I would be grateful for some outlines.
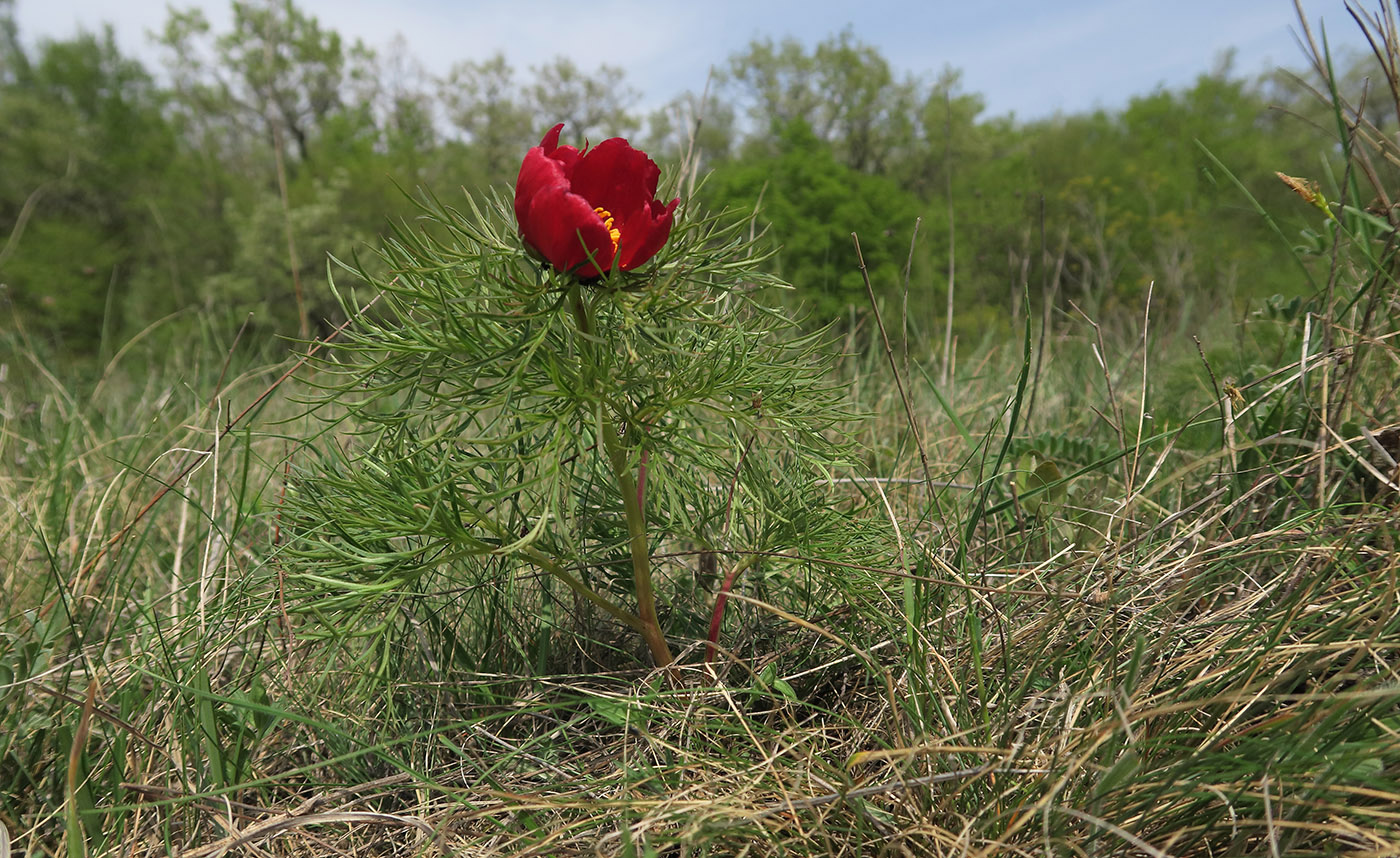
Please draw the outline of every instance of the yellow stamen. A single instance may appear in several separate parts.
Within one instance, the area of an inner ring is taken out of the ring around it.
[[[620,230],[615,228],[613,215],[602,207],[595,207],[594,211],[599,215],[609,233],[612,244],[613,255],[617,252],[620,236]]]

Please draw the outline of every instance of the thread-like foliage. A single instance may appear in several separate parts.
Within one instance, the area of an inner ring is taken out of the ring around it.
[[[382,254],[389,274],[381,279],[358,267],[383,296],[374,313],[357,320],[316,379],[325,393],[315,407],[333,418],[296,469],[285,512],[293,536],[286,553],[296,610],[319,614],[324,622],[305,634],[382,636],[389,628],[422,623],[425,611],[443,621],[452,638],[476,636],[471,666],[516,654],[540,663],[548,625],[578,634],[599,613],[646,635],[650,556],[664,539],[673,550],[726,553],[859,544],[846,533],[849,514],[826,478],[845,456],[839,428],[855,417],[829,370],[825,338],[766,308],[757,297],[782,284],[763,274],[744,224],[704,217],[681,222],[668,248],[645,271],[582,282],[536,263],[516,236],[505,204],[456,210],[429,198],[419,222],[399,229]],[[694,628],[677,601],[693,581],[658,581],[657,596],[673,628]],[[444,598],[467,620],[498,614],[508,641],[446,618]],[[336,435],[340,417],[353,416],[354,435]]]

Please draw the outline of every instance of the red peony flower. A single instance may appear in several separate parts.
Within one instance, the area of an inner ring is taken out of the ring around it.
[[[624,138],[611,138],[582,151],[570,146],[557,145],[563,123],[551,128],[540,144],[527,151],[517,180],[514,207],[520,232],[527,244],[559,271],[575,272],[582,278],[597,277],[615,268],[628,272],[653,257],[668,239],[678,198],[665,205],[655,198],[660,170],[645,153],[635,149]]]

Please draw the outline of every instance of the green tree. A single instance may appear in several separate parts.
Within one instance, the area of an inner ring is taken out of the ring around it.
[[[312,294],[300,274],[307,269],[323,270],[326,260],[318,247],[301,247],[297,240],[307,220],[319,222],[320,187],[345,173],[347,164],[365,165],[364,153],[381,145],[381,133],[374,107],[377,86],[373,54],[359,42],[347,45],[340,35],[287,0],[233,1],[231,30],[215,35],[201,10],[172,11],[160,38],[168,53],[167,63],[187,136],[211,175],[227,177],[231,183],[210,187],[210,203],[226,225],[227,266],[201,283],[205,306],[245,307],[246,295],[220,293],[246,271],[246,231],[270,238],[252,225],[265,223],[267,199],[279,199],[283,210],[281,240],[274,244],[287,260],[282,278],[273,269],[256,278],[271,316],[259,320],[276,329],[309,334],[319,304],[329,303],[329,295]],[[369,212],[357,210],[338,215],[342,223],[333,232],[357,232]],[[285,314],[295,309],[298,324],[289,330]],[[381,174],[372,183],[377,188],[389,184]],[[380,223],[387,213],[381,210],[373,215]]]
[[[538,143],[545,130],[562,121],[571,136],[596,141],[610,137],[628,134],[638,126],[628,111],[639,95],[623,82],[623,70],[604,64],[591,74],[582,71],[572,60],[561,57],[530,70],[529,79],[521,81],[500,51],[484,61],[468,61],[455,64],[440,86],[439,95],[451,123],[463,133],[472,161],[480,166],[469,185],[504,185],[513,183],[523,150]]]
[[[646,150],[659,159],[666,159],[679,164],[688,157],[690,170],[685,178],[688,184],[703,176],[730,157],[736,140],[735,115],[733,106],[707,92],[700,95],[690,92],[683,93],[649,115]]]
[[[349,261],[358,254],[373,262],[374,255],[360,252],[373,240],[373,234],[363,231],[356,218],[345,215],[353,192],[348,173],[342,172],[327,181],[315,181],[308,196],[285,214],[279,196],[267,191],[252,207],[233,209],[227,215],[228,226],[237,243],[228,269],[211,275],[206,282],[206,312],[223,317],[231,327],[250,315],[257,320],[271,320],[287,331],[293,318],[280,295],[265,288],[268,281],[302,283],[306,312],[316,332],[323,334],[344,317],[331,289],[327,261],[330,256]],[[286,250],[284,218],[288,218],[299,249],[295,271]],[[356,276],[342,270],[334,273],[338,287],[347,290],[359,282]]]
[[[550,62],[532,69],[533,81],[524,90],[525,99],[539,130],[560,122],[565,123],[571,133],[592,140],[630,134],[637,128],[637,120],[628,112],[641,95],[625,83],[625,74],[621,68],[602,63],[593,74],[585,73],[569,58],[559,57]]]
[[[1218,309],[1240,291],[1255,297],[1295,288],[1295,270],[1280,256],[1276,238],[1220,164],[1276,217],[1286,220],[1297,210],[1274,171],[1297,168],[1292,134],[1280,126],[1285,116],[1271,107],[1258,84],[1233,76],[1227,55],[1211,73],[1200,76],[1192,87],[1176,91],[1161,90],[1132,99],[1124,111],[1058,118],[1031,126],[1034,170],[1048,197],[1047,225],[1051,234],[1062,238],[1066,292],[1090,313],[1140,312],[1143,293],[1151,281],[1159,308],[1174,307],[1192,314],[1190,303],[1210,297],[1206,312]]]
[[[180,281],[170,276],[176,261],[165,203],[183,194],[178,181],[178,137],[164,114],[165,98],[140,63],[120,54],[109,26],[100,34],[82,33],[70,40],[43,42],[36,57],[15,65],[24,71],[4,86],[0,104],[0,160],[7,166],[0,173],[0,220],[13,225],[0,248],[0,273],[19,311],[65,349],[80,353],[94,348],[105,332],[120,333],[123,312],[142,283],[162,279],[166,295],[179,295]]]
[[[17,24],[14,15],[14,0],[0,0],[0,85],[12,85],[28,75],[28,58],[19,40]]]
[[[776,272],[796,288],[796,299],[810,307],[820,319],[842,318],[850,305],[867,302],[850,235],[857,232],[872,281],[884,290],[901,281],[910,233],[922,207],[919,201],[890,178],[862,173],[839,160],[830,145],[819,139],[802,120],[795,120],[776,130],[777,141],[768,152],[753,146],[740,159],[716,173],[706,188],[711,206],[750,211],[759,200],[756,216],[778,250],[773,262]]]
[[[207,19],[201,10],[172,11],[159,40],[169,51],[168,64],[180,100],[198,117],[222,122],[272,138],[288,134],[298,157],[305,162],[310,150],[310,141],[329,117],[357,100],[356,86],[367,83],[372,53],[358,41],[347,47],[337,32],[322,27],[317,18],[306,14],[289,0],[262,0],[258,2],[234,1],[232,30],[214,37]]]
[[[829,143],[846,166],[864,172],[884,172],[911,146],[916,135],[915,121],[921,86],[912,76],[897,80],[888,63],[875,47],[859,42],[849,29],[818,44],[811,54],[794,38],[776,45],[770,40],[755,41],[729,61],[728,81],[748,104],[750,117],[759,129],[783,128],[798,120],[806,124],[817,139]]]
[[[382,148],[392,166],[395,177],[421,184],[437,177],[430,172],[434,162],[433,155],[443,142],[436,123],[432,76],[414,56],[410,47],[402,36],[396,36],[385,53],[377,59],[374,73],[376,104],[383,138]]]
[[[537,125],[524,101],[513,70],[502,53],[497,53],[485,61],[456,63],[440,86],[439,95],[451,123],[464,134],[480,167],[474,183],[503,182],[514,178],[514,171],[519,169],[520,152],[539,140],[531,140]]]

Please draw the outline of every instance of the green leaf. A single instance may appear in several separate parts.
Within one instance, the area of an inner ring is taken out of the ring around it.
[[[631,708],[626,702],[608,698],[600,698],[596,697],[589,699],[588,703],[595,716],[616,726],[625,727],[629,724],[629,712]]]
[[[1058,465],[1050,460],[1040,460],[1036,454],[1028,452],[1019,457],[1012,479],[1023,508],[1032,516],[1039,516],[1051,506],[1062,504],[1067,496],[1067,483],[1063,478]]]

